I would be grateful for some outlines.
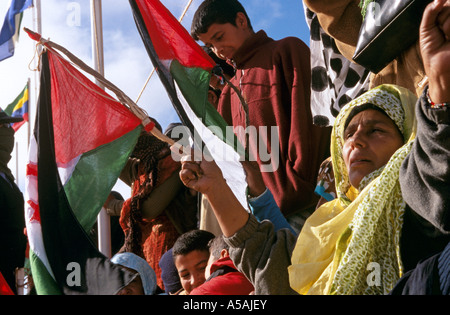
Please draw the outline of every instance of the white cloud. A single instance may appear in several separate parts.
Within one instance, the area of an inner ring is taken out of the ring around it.
[[[128,0],[106,0],[102,2],[103,12],[103,25],[105,68],[105,77],[126,93],[131,99],[136,100],[153,68],[136,27]],[[42,6],[42,36],[47,38],[65,47],[86,63],[92,66],[92,55],[90,9],[90,0],[41,0]],[[28,66],[33,58],[35,50],[35,43],[22,31],[20,41],[16,48],[15,56],[0,62],[0,106],[5,106],[15,98],[22,89],[29,77],[32,83],[31,103],[32,127],[34,122],[36,96],[34,89],[35,72],[29,71]],[[297,0],[243,0],[242,3],[249,13],[253,23],[258,28],[266,29],[269,35],[274,28],[289,29],[287,21],[282,18],[288,12],[298,10],[299,14],[298,19],[302,20],[301,3]],[[170,123],[179,120],[164,89],[155,73],[143,93],[138,105],[142,107],[150,116],[155,117],[164,128]],[[19,186],[23,189],[27,156],[27,128],[25,124],[16,135],[16,140],[20,142],[18,149],[19,153]],[[178,20],[190,0],[160,0],[170,10]],[[182,23],[185,28],[189,30],[193,15],[202,0],[194,0]],[[33,9],[29,9],[25,12],[22,25],[34,30],[33,21]],[[0,5],[0,21],[2,21],[9,6],[9,1],[1,0]],[[16,173],[15,154],[9,166]]]

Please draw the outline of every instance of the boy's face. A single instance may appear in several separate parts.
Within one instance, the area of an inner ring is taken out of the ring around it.
[[[195,250],[185,255],[177,255],[175,259],[175,265],[178,271],[182,286],[189,295],[191,291],[205,282],[205,270],[208,263],[209,257],[209,253],[210,252],[206,251]]]
[[[218,57],[224,59],[232,59],[237,51],[253,32],[247,27],[247,19],[243,13],[238,13],[236,20],[236,27],[230,23],[220,24],[215,23],[211,25],[206,33],[199,34],[198,37],[206,46],[211,48]]]

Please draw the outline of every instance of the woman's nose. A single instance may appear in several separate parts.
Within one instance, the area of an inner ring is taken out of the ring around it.
[[[352,147],[364,147],[366,144],[366,136],[363,130],[358,129],[352,136],[350,139]]]

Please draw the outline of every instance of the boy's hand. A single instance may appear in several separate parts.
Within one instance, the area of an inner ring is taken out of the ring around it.
[[[429,93],[431,100],[435,103],[439,103],[450,102],[450,36],[450,0],[435,0],[427,6],[424,12],[420,28],[420,42],[421,52],[425,70],[429,80]]]

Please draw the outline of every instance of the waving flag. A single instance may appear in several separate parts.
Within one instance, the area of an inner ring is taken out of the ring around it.
[[[0,61],[8,58],[14,55],[15,44],[18,40],[20,28],[24,10],[32,6],[33,2],[32,0],[12,0],[11,5],[6,15],[3,26],[0,33]]]
[[[220,168],[231,189],[244,208],[248,210],[247,195],[247,185],[243,168],[240,162],[244,150],[219,113],[207,100],[208,89],[212,70],[215,66],[214,62],[194,40],[170,12],[163,6],[159,0],[130,0],[136,24],[151,60],[183,124],[188,127],[195,144],[199,146],[205,145],[204,151],[210,154]]]
[[[29,107],[29,88],[28,83],[16,99],[12,103],[8,105],[4,111],[11,117],[19,118],[23,118],[23,121],[16,123],[12,123],[12,128],[16,131],[26,122],[30,119],[28,117]]]
[[[119,268],[102,255],[90,240],[86,232],[91,229],[101,208],[132,151],[143,128],[142,121],[121,104],[89,80],[53,49],[48,48],[42,57],[41,87],[34,133],[31,141],[27,169],[27,187],[25,217],[30,249],[29,257],[33,281],[38,294],[113,294],[133,280],[135,276]]]

